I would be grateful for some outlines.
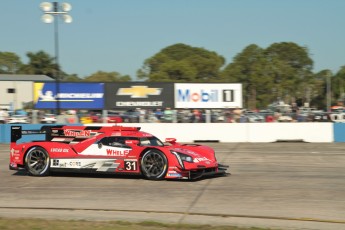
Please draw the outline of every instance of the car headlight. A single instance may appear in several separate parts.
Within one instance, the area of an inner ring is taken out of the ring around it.
[[[184,161],[187,162],[193,163],[193,158],[190,156],[179,152],[173,151],[171,149],[171,153],[175,155],[178,161],[182,168],[184,168]]]

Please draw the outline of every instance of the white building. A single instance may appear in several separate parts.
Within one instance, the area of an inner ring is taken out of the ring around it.
[[[0,109],[15,110],[19,109],[23,109],[24,105],[33,101],[33,83],[38,81],[43,82],[50,82],[55,80],[45,75],[30,75],[4,74],[0,74]]]

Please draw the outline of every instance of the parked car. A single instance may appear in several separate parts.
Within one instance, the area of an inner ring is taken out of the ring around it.
[[[123,122],[130,123],[138,123],[140,119],[140,112],[135,110],[128,110],[128,111],[121,113],[121,115]]]
[[[331,113],[330,116],[331,121],[337,123],[345,123],[345,113]]]
[[[123,121],[123,120],[122,116],[118,113],[108,113],[107,119],[107,123],[122,123]]]
[[[286,113],[282,114],[280,117],[279,115],[278,122],[292,122],[293,120],[292,115],[288,113]]]
[[[249,122],[254,123],[261,122],[265,122],[265,119],[263,115],[256,113],[254,113],[250,114],[250,113],[246,115],[248,118]]]
[[[330,114],[325,112],[321,113],[315,113],[313,116],[313,121],[316,122],[332,122],[330,116]]]
[[[25,115],[14,115],[10,116],[7,120],[7,123],[10,124],[28,124],[29,122],[29,118]]]
[[[87,115],[91,118],[93,124],[94,123],[101,123],[103,122],[102,118],[102,114],[101,113],[97,113],[91,112],[91,113]]]
[[[88,124],[93,123],[93,119],[89,116],[81,116],[80,118],[80,122],[83,124]]]
[[[40,119],[40,123],[47,124],[56,123],[57,121],[56,115],[54,114],[46,114]]]

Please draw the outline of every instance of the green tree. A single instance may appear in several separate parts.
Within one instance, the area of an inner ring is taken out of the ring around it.
[[[41,74],[46,75],[50,77],[55,78],[57,71],[60,67],[58,67],[55,63],[54,58],[50,56],[50,55],[43,51],[38,51],[37,53],[31,52],[29,52],[26,54],[29,59],[29,63],[23,66],[20,71],[26,74]],[[61,76],[60,79],[62,79]]]
[[[11,74],[18,73],[20,68],[22,68],[23,63],[21,61],[18,55],[14,53],[10,52],[0,52],[0,74]]]
[[[192,47],[184,44],[177,44],[170,46],[163,49],[152,57],[145,60],[142,68],[137,71],[137,78],[149,81],[174,82],[213,82],[220,81],[220,68],[225,64],[225,59],[221,56],[214,52],[209,51],[203,48]]]
[[[271,74],[273,74],[274,80],[277,96],[278,97],[285,101],[285,103],[294,103],[297,98],[302,99],[303,102],[310,102],[311,87],[313,74],[312,75],[313,61],[309,56],[309,52],[306,47],[302,47],[292,42],[284,42],[280,43],[275,43],[269,46],[265,51],[265,55],[267,59],[271,64]]]
[[[80,76],[79,78],[77,74],[65,74],[67,75],[63,77],[64,81],[71,82],[79,82],[83,80],[82,78],[81,80]]]
[[[327,84],[331,84],[334,78],[331,71],[327,69],[319,71],[319,72],[314,74],[312,87],[313,89],[313,93],[311,103],[311,105],[320,109],[325,109],[323,110],[327,111]]]
[[[280,43],[274,43],[267,48],[263,49],[254,44],[247,46],[242,52],[235,56],[234,60],[224,70],[222,74],[225,81],[243,83],[244,103],[249,109],[261,108],[265,107],[274,101],[279,100],[283,100],[287,103],[292,103],[296,101],[296,98],[302,98],[304,102],[309,102],[311,99],[313,80],[313,75],[311,70],[313,65],[313,61],[309,56],[307,48],[298,46],[297,44],[290,42],[284,42]]]
[[[340,105],[344,105],[345,93],[344,94],[345,88],[345,66],[342,66],[338,72],[336,73],[332,79],[332,93],[334,96],[334,100]]]
[[[122,75],[117,72],[107,72],[99,71],[86,78],[85,77],[84,81],[93,82],[127,82],[131,81],[131,77],[128,75]]]
[[[255,44],[250,44],[252,45],[247,46],[243,51],[235,56],[232,63],[231,63],[223,70],[222,74],[223,78],[226,82],[237,83],[242,83],[243,91],[243,99],[245,107],[252,109],[261,108],[265,107],[273,99],[271,91],[273,88],[273,80],[272,76],[270,72],[270,64],[267,60],[265,56],[264,50]]]

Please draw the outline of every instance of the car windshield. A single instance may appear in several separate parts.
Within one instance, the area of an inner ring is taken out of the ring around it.
[[[156,137],[152,136],[150,137],[143,137],[139,138],[140,144],[140,145],[149,146],[164,146],[164,143]]]

